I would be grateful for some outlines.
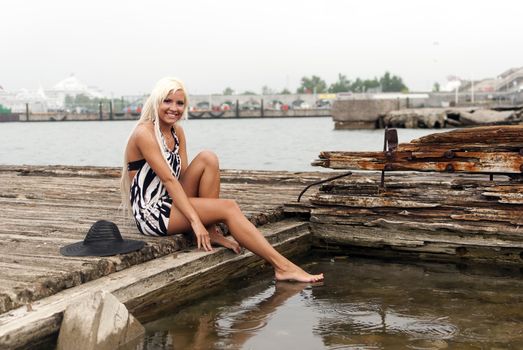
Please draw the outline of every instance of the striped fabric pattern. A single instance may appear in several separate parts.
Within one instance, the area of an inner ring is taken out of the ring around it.
[[[130,195],[133,214],[139,230],[143,235],[160,236],[167,236],[169,219],[172,203],[172,199],[170,198],[166,189],[156,174],[146,161],[135,175],[132,182]],[[174,175],[179,178],[181,170],[181,162],[179,152],[179,141],[173,126],[171,130],[175,143],[173,150],[169,150],[162,134],[162,144],[165,155]]]

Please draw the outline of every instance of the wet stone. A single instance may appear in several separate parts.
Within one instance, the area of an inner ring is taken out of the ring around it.
[[[117,298],[105,291],[98,291],[88,295],[80,302],[69,306],[65,311],[58,339],[57,349],[62,350],[78,348],[78,344],[82,344],[82,349],[88,350],[92,349],[100,350],[104,350],[128,348],[141,341],[145,332],[143,326],[131,315],[123,304],[119,302]]]

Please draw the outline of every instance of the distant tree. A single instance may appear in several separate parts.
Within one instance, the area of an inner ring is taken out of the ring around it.
[[[440,90],[440,84],[437,82],[436,81],[433,85],[432,92],[439,92]]]
[[[256,95],[254,92],[250,91],[246,91],[241,94],[242,95]]]
[[[351,86],[351,82],[347,79],[345,75],[344,75],[340,74],[338,74],[338,81],[330,85],[328,92],[333,93],[346,92],[350,91]]]
[[[385,72],[385,74],[380,78],[379,82],[381,86],[383,92],[401,92],[408,91],[408,90],[407,86],[403,83],[402,78],[399,77],[395,75],[391,76],[389,72]]]
[[[291,90],[290,92],[287,88],[284,88],[280,93],[280,94],[285,95],[291,94]]]
[[[74,103],[77,105],[88,104],[96,101],[90,99],[87,95],[83,94],[79,94],[75,96]]]
[[[66,108],[80,108],[86,110],[93,111],[97,111],[101,102],[104,105],[108,105],[111,99],[107,98],[91,98],[84,94],[79,94],[75,96],[67,95],[64,100]]]
[[[317,76],[312,75],[314,76],[310,77],[312,78],[304,77],[301,80],[301,86],[297,89],[297,93],[323,93],[327,91],[327,85],[324,80]]]
[[[234,90],[232,88],[228,87],[227,87],[224,89],[222,94],[225,95],[232,95],[234,94]]]
[[[354,81],[350,81],[344,74],[338,74],[338,81],[330,85],[328,91],[332,93],[345,92],[350,91],[363,93],[369,91],[382,91],[386,92],[395,91],[403,91],[408,90],[400,77],[395,76],[391,76],[389,72],[387,72],[379,79],[376,77],[372,79],[362,79],[358,77]]]
[[[363,82],[363,83],[365,87],[367,92],[370,89],[375,89],[380,87],[380,83],[377,78],[375,78],[371,80],[368,79]]]
[[[0,105],[0,114],[7,114],[11,113],[11,109],[6,107],[1,104]]]
[[[350,88],[349,90],[353,92],[365,92],[365,87],[362,80],[359,78],[358,77],[355,81],[350,84]]]
[[[66,95],[64,100],[65,106],[67,106],[68,107],[73,105],[74,103],[74,97],[70,95]]]

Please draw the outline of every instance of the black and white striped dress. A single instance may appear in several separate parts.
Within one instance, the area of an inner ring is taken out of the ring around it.
[[[128,171],[138,170],[133,179],[131,186],[130,197],[133,214],[140,232],[145,235],[160,236],[167,236],[169,219],[172,204],[172,200],[162,182],[146,161],[143,159],[128,163]],[[169,150],[162,134],[162,146],[168,162],[170,165],[174,175],[179,178],[181,170],[181,162],[179,152],[179,142],[173,126],[171,130],[175,143],[173,150]]]

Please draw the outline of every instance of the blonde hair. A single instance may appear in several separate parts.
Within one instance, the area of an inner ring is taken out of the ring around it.
[[[160,131],[158,111],[160,105],[169,94],[178,90],[182,90],[184,94],[185,98],[184,110],[182,115],[182,119],[187,119],[189,102],[187,92],[182,81],[176,78],[171,77],[167,77],[159,80],[156,84],[144,105],[139,119],[131,132],[126,144],[127,145],[137,126],[145,122],[150,121],[153,123],[156,140],[160,148],[163,149],[161,138],[161,131]],[[128,161],[125,149],[124,152],[124,159],[120,183],[121,199],[121,204],[124,214],[128,215],[131,214],[130,191],[130,186],[131,182],[129,178],[128,165]],[[165,153],[162,152],[164,159],[169,166]]]

